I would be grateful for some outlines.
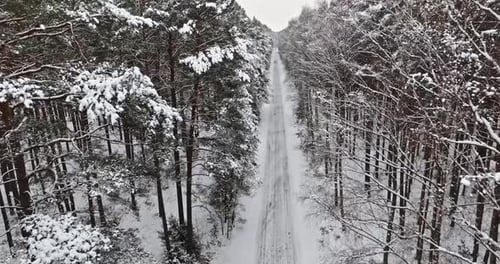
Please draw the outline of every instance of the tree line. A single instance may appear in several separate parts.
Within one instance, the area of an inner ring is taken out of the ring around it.
[[[120,213],[112,211],[115,204],[127,205],[131,212],[139,209],[138,195],[156,194],[167,263],[204,263],[210,260],[201,253],[202,246],[196,232],[194,207],[208,208],[216,236],[228,236],[236,223],[239,197],[250,192],[255,171],[255,155],[258,142],[255,131],[258,123],[260,106],[267,98],[267,74],[271,49],[270,29],[254,19],[250,19],[236,2],[228,0],[96,1],[7,1],[0,3],[0,75],[1,149],[0,208],[4,227],[2,232],[14,258],[36,263],[101,261],[134,262],[141,251],[111,246],[138,240],[132,233],[118,231]],[[166,212],[163,194],[166,180],[175,183],[177,212]],[[54,247],[45,248],[41,246],[47,238],[55,239]],[[65,233],[85,235],[69,239]]]
[[[325,232],[324,247],[330,251],[331,263],[497,263],[500,256],[498,237],[500,210],[500,61],[500,4],[496,1],[479,0],[469,1],[427,1],[423,0],[401,1],[337,1],[323,1],[315,8],[305,8],[299,17],[291,21],[287,29],[281,34],[280,49],[292,82],[298,93],[296,114],[301,125],[302,146],[308,155],[310,170],[318,182],[311,184],[309,199],[317,204],[316,212],[329,220],[322,228]]]

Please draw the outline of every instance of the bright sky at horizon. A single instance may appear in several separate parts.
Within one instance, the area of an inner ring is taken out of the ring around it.
[[[286,28],[289,20],[300,15],[303,6],[313,6],[316,0],[236,0],[247,12],[250,17],[255,17],[275,31],[280,31]]]

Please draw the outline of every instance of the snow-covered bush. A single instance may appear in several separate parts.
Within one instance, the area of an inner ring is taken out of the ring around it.
[[[111,263],[116,264],[155,264],[164,263],[156,259],[142,248],[141,241],[137,236],[137,229],[123,229],[117,228],[110,230],[105,230],[105,234],[109,237],[113,246],[109,251],[103,253],[103,255],[94,263],[101,264],[107,264]]]
[[[204,263],[203,257],[199,254],[201,247],[197,238],[195,237],[193,254],[188,253],[188,248],[187,250],[185,240],[186,234],[186,230],[181,226],[179,226],[178,222],[174,218],[170,218],[169,221],[170,228],[169,233],[171,245],[171,251],[170,249],[168,260],[165,262],[168,264],[193,264]]]
[[[97,230],[88,225],[78,223],[77,218],[69,214],[55,217],[41,214],[35,214],[24,219],[22,225],[23,231],[30,235],[26,239],[27,247],[27,255],[24,260],[25,263],[41,264],[60,263],[93,263],[99,256],[101,252],[109,250],[109,244],[110,240],[103,235]]]

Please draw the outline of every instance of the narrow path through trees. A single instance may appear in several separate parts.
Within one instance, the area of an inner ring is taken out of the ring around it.
[[[260,145],[258,153],[259,177],[262,182],[251,197],[244,197],[241,202],[244,212],[242,216],[245,220],[245,224],[235,229],[230,240],[213,261],[217,264],[288,264],[319,263],[319,242],[320,232],[314,218],[310,217],[311,204],[301,199],[306,192],[303,185],[308,180],[306,172],[307,162],[301,149],[294,113],[294,98],[295,92],[286,81],[286,72],[277,47],[277,38],[275,38],[273,51],[271,57],[270,75],[269,102],[263,106],[261,113],[261,122],[259,128],[259,135]]]
[[[293,211],[290,205],[292,197],[290,195],[290,176],[288,166],[288,161],[287,142],[284,109],[284,98],[281,77],[281,61],[278,54],[277,49],[275,49],[272,58],[272,69],[271,73],[273,93],[269,123],[267,134],[268,139],[266,147],[266,157],[265,164],[261,164],[264,168],[262,209],[258,237],[258,264],[292,264],[296,263],[296,246],[294,240]]]

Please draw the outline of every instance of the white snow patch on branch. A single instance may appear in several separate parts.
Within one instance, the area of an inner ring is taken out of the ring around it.
[[[236,73],[239,79],[244,82],[250,82],[251,80],[250,76],[246,73],[243,71],[239,69],[235,71],[237,72]]]
[[[146,26],[149,27],[154,27],[160,24],[158,24],[158,23],[149,18],[146,18],[141,16],[137,16],[133,15],[126,10],[115,5],[107,1],[100,1],[101,3],[104,7],[105,11],[107,11],[112,15],[117,18],[125,21],[128,25],[136,27]]]
[[[178,32],[182,34],[189,35],[193,34],[195,26],[195,22],[192,20],[190,20],[184,24],[183,25],[179,30],[178,28]]]
[[[234,54],[238,54],[240,56],[246,61],[251,62],[255,61],[258,57],[256,55],[249,52],[249,48],[253,43],[247,39],[237,38],[235,40],[235,45],[223,48],[216,45],[198,53],[197,55],[192,55],[180,60],[180,63],[187,65],[190,68],[197,74],[201,74],[205,73],[210,70],[211,67],[224,61],[224,59],[233,60],[234,58]]]
[[[25,78],[20,78],[18,79],[10,80],[8,79],[0,82],[0,102],[8,102],[12,106],[19,104],[24,104],[25,107],[30,108],[33,102],[32,99],[35,97],[42,97],[44,94],[42,88],[38,84],[34,84],[32,80]]]
[[[142,74],[138,67],[114,69],[110,70],[107,65],[103,65],[91,72],[87,71],[82,72],[75,80],[75,84],[71,89],[71,94],[75,94],[79,96],[72,95],[67,99],[78,99],[80,111],[86,111],[89,119],[95,121],[100,116],[105,116],[112,124],[116,123],[125,109],[132,101],[140,108],[148,113],[147,120],[138,120],[138,122],[142,122],[146,121],[148,129],[152,132],[160,128],[170,130],[173,126],[173,120],[180,118],[177,112],[166,103],[158,94],[154,88],[150,78]]]

